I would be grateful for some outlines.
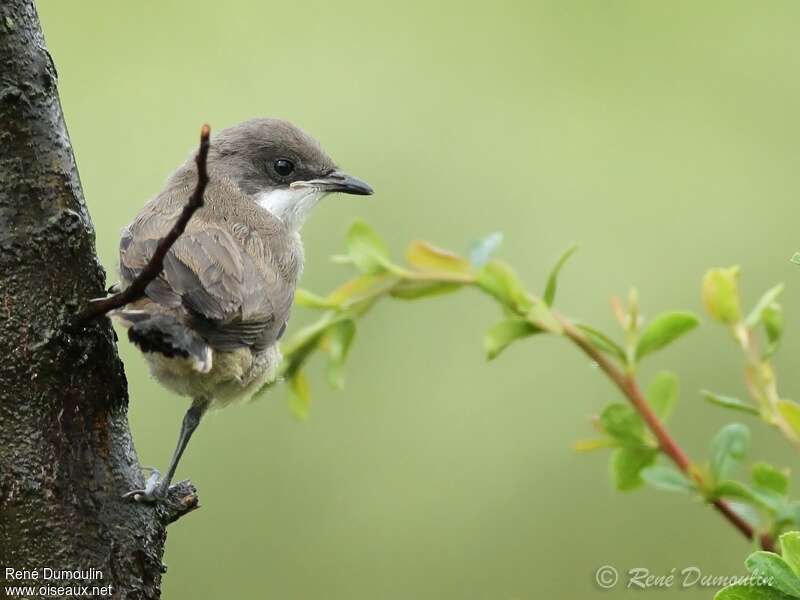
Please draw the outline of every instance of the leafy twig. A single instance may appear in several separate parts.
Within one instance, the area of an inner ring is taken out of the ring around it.
[[[692,468],[692,463],[677,442],[669,433],[649,405],[636,381],[632,376],[624,374],[601,352],[592,345],[581,331],[564,318],[560,318],[564,328],[565,335],[596,363],[629,401],[642,418],[657,440],[660,448],[676,465],[683,473],[703,487],[705,482],[698,472]],[[748,539],[758,541],[765,550],[773,550],[774,544],[770,535],[764,534],[759,537],[751,525],[739,516],[725,500],[715,499],[711,503],[728,521]]]
[[[667,430],[639,387],[634,374],[637,361],[667,345],[696,326],[699,321],[690,313],[676,311],[657,316],[640,332],[637,301],[634,297],[627,325],[628,349],[624,349],[603,333],[585,325],[579,325],[550,309],[556,293],[556,277],[564,262],[563,256],[547,283],[546,301],[528,293],[509,266],[497,260],[472,264],[465,258],[422,242],[412,242],[406,254],[408,267],[393,263],[386,247],[378,235],[365,224],[358,222],[349,230],[347,237],[348,256],[339,257],[339,262],[351,262],[362,272],[361,276],[347,282],[325,297],[299,290],[297,304],[327,311],[320,320],[296,334],[284,347],[283,377],[289,380],[292,398],[291,405],[297,415],[304,417],[308,412],[309,392],[302,370],[309,357],[318,349],[329,352],[329,370],[337,374],[331,380],[340,383],[342,363],[353,338],[356,320],[365,314],[381,299],[388,297],[409,300],[453,292],[466,286],[477,289],[497,300],[507,317],[491,329],[486,339],[487,356],[494,358],[516,340],[533,335],[548,333],[564,336],[590,357],[619,389],[653,435],[660,451],[667,455],[715,508],[739,531],[749,539],[757,541],[766,549],[774,547],[771,535],[761,535],[725,501],[712,493],[701,469],[696,467]]]

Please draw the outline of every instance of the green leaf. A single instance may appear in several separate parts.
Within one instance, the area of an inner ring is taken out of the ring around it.
[[[387,273],[374,275],[364,274],[348,281],[341,285],[329,294],[325,300],[337,308],[345,308],[376,298],[385,292],[392,289],[397,283],[397,278]]]
[[[543,298],[545,305],[552,306],[556,295],[557,287],[557,282],[560,271],[569,258],[577,251],[578,247],[577,245],[572,245],[558,259],[549,275],[546,286]]]
[[[329,358],[327,375],[329,384],[335,389],[342,389],[344,386],[344,365],[355,334],[356,327],[355,322],[351,319],[345,319],[336,323],[327,329],[322,343],[326,348],[328,352]]]
[[[702,294],[703,303],[707,311],[715,320],[731,325],[738,323],[742,319],[739,296],[738,285],[739,266],[735,266],[727,268],[717,268],[707,271],[703,279]]]
[[[784,289],[784,283],[779,283],[779,284],[770,289],[765,292],[745,319],[745,323],[748,328],[754,328],[761,321],[765,309],[766,309],[775,302]]]
[[[434,272],[453,273],[463,275],[467,275],[472,273],[472,266],[470,262],[454,253],[441,249],[423,241],[414,241],[408,247],[406,253],[406,258],[409,264],[421,271],[428,272]]]
[[[738,423],[732,423],[723,427],[714,437],[711,443],[711,471],[716,481],[721,481],[728,478],[732,472],[744,459],[749,448],[750,434],[747,427]]]
[[[640,445],[644,444],[644,424],[641,418],[632,407],[626,404],[618,403],[612,403],[605,408],[600,417],[600,423],[604,431],[619,441],[625,444]]]
[[[488,263],[478,272],[477,281],[478,286],[505,305],[521,314],[527,313],[531,308],[533,304],[519,279],[509,265],[497,260],[493,260]]]
[[[652,465],[658,455],[657,449],[640,446],[636,447],[632,446],[615,449],[612,455],[611,464],[612,473],[616,488],[620,491],[629,491],[641,486],[643,482],[641,475],[642,470]]]
[[[325,331],[336,319],[329,313],[318,321],[302,329],[287,342],[282,347],[284,358],[281,370],[282,375],[290,379],[294,377],[295,373],[299,370],[305,360],[313,351],[318,345]]]
[[[783,558],[792,569],[795,574],[800,576],[800,532],[796,531],[784,533],[780,538],[780,545]]]
[[[695,485],[682,473],[673,467],[661,466],[656,465],[643,469],[640,474],[641,478],[648,484],[654,488],[667,491],[686,492],[691,492],[695,490]]]
[[[720,395],[707,390],[702,390],[701,393],[706,400],[721,407],[739,411],[754,415],[759,415],[758,409],[748,403],[733,397]]]
[[[502,243],[504,235],[500,232],[494,232],[472,243],[469,250],[469,259],[472,264],[477,267],[482,267],[490,260],[492,255],[499,247]]]
[[[603,332],[588,325],[579,323],[575,326],[582,331],[586,336],[588,340],[595,348],[620,360],[623,364],[627,363],[627,359],[625,351],[616,342]]]
[[[791,258],[790,257],[790,262],[794,263],[792,264],[800,265],[800,252],[795,252]]]
[[[304,420],[308,418],[310,407],[310,391],[307,380],[302,372],[298,371],[289,381],[289,406],[294,415],[299,419]]]
[[[775,513],[781,508],[782,500],[779,496],[768,490],[756,489],[742,482],[731,480],[726,480],[718,483],[713,490],[713,496],[723,498],[732,498],[744,501],[765,510],[771,514]]]
[[[501,322],[492,327],[487,333],[484,339],[484,345],[488,359],[491,360],[496,357],[512,343],[516,340],[527,337],[544,331],[527,320],[518,318],[512,318]]]
[[[755,530],[761,530],[768,526],[766,520],[762,517],[762,513],[759,508],[751,503],[746,502],[735,499],[730,499],[728,502],[729,507],[743,520],[752,526]]]
[[[395,266],[391,263],[388,250],[384,242],[376,232],[367,224],[360,220],[353,223],[346,235],[346,245],[348,254],[358,269],[364,273],[375,274],[388,270]]]
[[[791,427],[794,432],[800,435],[800,405],[790,400],[783,399],[778,401],[777,410]]]
[[[734,584],[721,589],[714,597],[714,600],[789,600],[793,598],[773,588],[763,585]]]
[[[595,438],[591,439],[579,440],[574,443],[574,451],[583,453],[601,449],[614,448],[618,446],[618,442],[616,440],[609,438]]]
[[[666,346],[681,336],[695,328],[699,323],[699,319],[692,313],[679,311],[675,311],[662,314],[656,317],[645,326],[637,345],[635,353],[637,360]]]
[[[311,292],[301,288],[297,288],[296,290],[294,299],[295,305],[317,309],[325,309],[334,308],[336,305],[332,303],[329,299],[316,295]]]
[[[647,389],[646,396],[649,403],[655,413],[661,421],[666,421],[670,416],[678,399],[679,389],[678,378],[673,374],[666,371],[662,371],[657,374],[650,383]]]
[[[399,282],[396,286],[391,289],[390,294],[394,298],[406,300],[412,300],[429,297],[448,294],[456,291],[463,287],[463,284],[458,283],[434,281],[418,281],[408,280]]]
[[[776,468],[768,463],[763,462],[759,462],[753,465],[751,474],[753,481],[757,486],[784,496],[788,494],[789,481],[787,473]]]
[[[800,597],[800,580],[788,563],[775,553],[763,551],[757,551],[749,556],[744,563],[751,573],[756,574],[768,579],[771,578],[770,587],[774,588],[784,593],[794,597]]]
[[[762,314],[762,319],[768,343],[763,355],[765,359],[771,356],[777,350],[783,331],[784,323],[784,319],[782,307],[775,302],[765,308]]]

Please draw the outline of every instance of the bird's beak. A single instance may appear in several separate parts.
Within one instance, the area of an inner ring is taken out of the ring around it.
[[[293,182],[290,186],[291,188],[304,187],[314,187],[327,192],[337,192],[358,195],[373,195],[373,188],[365,182],[343,172],[339,170],[335,170],[322,178],[311,180]]]

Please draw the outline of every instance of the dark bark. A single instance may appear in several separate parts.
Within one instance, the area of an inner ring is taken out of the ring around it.
[[[66,326],[89,299],[104,295],[105,275],[95,255],[93,227],[84,200],[56,89],[56,70],[44,42],[32,0],[4,0],[0,6],[0,580],[5,580],[5,569],[99,569],[104,579],[94,585],[113,585],[113,598],[159,598],[166,525],[198,505],[194,488],[186,481],[172,489],[168,503],[158,508],[121,499],[122,494],[144,484],[127,422],[127,386],[110,322],[104,317],[75,332]]]

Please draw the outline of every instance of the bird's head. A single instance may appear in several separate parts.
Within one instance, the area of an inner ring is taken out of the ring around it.
[[[313,207],[326,195],[336,192],[368,196],[374,192],[368,184],[341,171],[316,140],[299,128],[282,119],[260,118],[246,121],[217,133],[212,139],[209,163],[211,174],[229,178],[255,202],[282,220],[290,230],[297,231]]]

